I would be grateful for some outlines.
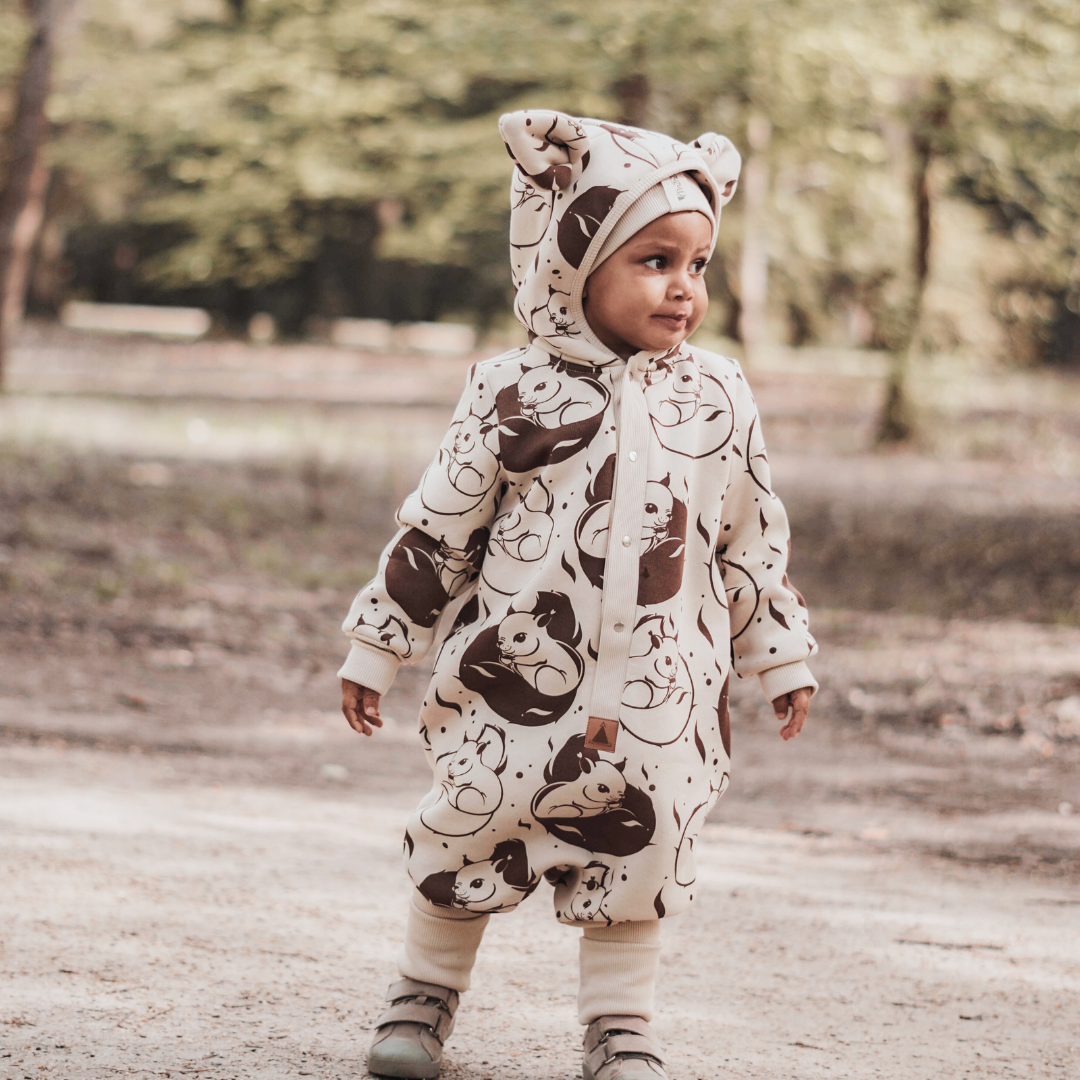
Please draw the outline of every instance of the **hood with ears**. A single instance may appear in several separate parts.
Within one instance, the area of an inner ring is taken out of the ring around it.
[[[733,196],[742,160],[730,140],[711,132],[686,145],[660,133],[544,110],[526,110],[502,116],[499,129],[515,166],[512,183],[510,238],[512,276],[516,292],[515,313],[532,337],[538,338],[553,355],[598,366],[619,362],[619,358],[596,338],[585,318],[581,302],[584,284],[609,233],[634,202],[650,188],[674,174],[690,173],[705,193],[719,222],[720,210]]]

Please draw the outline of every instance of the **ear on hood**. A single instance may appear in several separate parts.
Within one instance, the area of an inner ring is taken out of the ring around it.
[[[509,154],[523,174],[530,177],[540,188],[564,190],[570,186],[575,172],[586,166],[589,139],[582,125],[574,118],[562,113],[548,110],[526,111],[502,115],[499,122],[500,131]]]
[[[736,189],[741,167],[741,156],[730,140],[710,131],[698,137],[691,145],[701,153],[717,186],[720,206],[726,205],[732,198]]]
[[[570,185],[575,175],[588,165],[589,137],[583,125],[574,117],[551,110],[517,111],[502,116],[499,122],[500,131],[509,155],[524,175],[528,176],[540,187],[546,190],[566,190]],[[706,132],[689,144],[700,152],[717,186],[721,206],[727,204],[735,193],[741,166],[741,156],[729,139],[713,132]]]

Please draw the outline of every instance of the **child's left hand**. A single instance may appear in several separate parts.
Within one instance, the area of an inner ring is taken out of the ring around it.
[[[790,718],[787,723],[780,731],[780,736],[786,741],[793,739],[800,733],[808,716],[812,691],[808,686],[791,692],[775,699],[772,703],[776,717],[780,720],[786,719],[790,713]]]

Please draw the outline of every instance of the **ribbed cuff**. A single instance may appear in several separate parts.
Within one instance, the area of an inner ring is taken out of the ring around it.
[[[759,680],[766,697],[771,702],[795,690],[805,687],[811,688],[812,694],[818,690],[818,684],[805,661],[798,661],[765,670],[759,673]]]
[[[400,661],[395,654],[354,640],[350,651],[338,673],[338,677],[346,679],[372,690],[381,695],[385,694],[390,688],[394,680]]]
[[[440,910],[415,893],[409,911],[406,938],[398,955],[398,969],[401,976],[452,988],[460,993],[469,989],[475,958],[490,916],[444,908]]]
[[[658,919],[645,922],[615,924],[610,928],[591,927],[585,930],[580,941],[579,1023],[587,1025],[602,1015],[634,1015],[650,1022],[653,1015],[655,987],[658,972],[660,952]]]

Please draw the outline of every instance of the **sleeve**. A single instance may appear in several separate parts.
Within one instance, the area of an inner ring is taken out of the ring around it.
[[[724,499],[718,555],[729,605],[733,667],[740,679],[756,674],[769,701],[800,687],[818,688],[806,661],[818,648],[808,629],[808,613],[802,595],[789,583],[786,572],[790,546],[789,524],[783,505],[771,488],[771,479],[757,408],[742,371],[737,374],[735,402],[736,430],[732,446],[732,467]]]
[[[477,579],[501,493],[502,470],[499,455],[494,393],[473,367],[448,431],[416,490],[405,499],[396,515],[399,530],[380,556],[377,574],[357,595],[342,626],[352,646],[338,675],[383,694],[390,688],[400,664],[419,662],[430,649],[439,617],[450,600],[460,595]]]

